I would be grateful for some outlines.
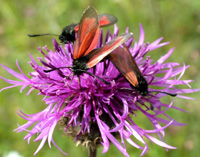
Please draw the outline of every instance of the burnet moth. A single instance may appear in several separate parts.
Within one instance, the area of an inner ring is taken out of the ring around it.
[[[48,70],[45,70],[45,72],[49,72],[55,70],[63,68],[72,68],[73,74],[78,76],[79,80],[79,84],[80,82],[80,77],[79,77],[82,73],[86,73],[92,76],[94,76],[103,81],[105,82],[103,83],[109,83],[97,76],[92,73],[87,72],[88,69],[93,67],[102,60],[115,49],[125,42],[130,39],[133,35],[132,33],[127,33],[120,36],[118,36],[114,38],[103,46],[97,49],[95,49],[98,44],[98,42],[100,34],[100,27],[97,13],[95,9],[91,6],[89,6],[84,12],[80,22],[79,27],[77,34],[77,40],[76,38],[73,54],[73,66],[69,66],[56,68]]]
[[[148,84],[146,80],[143,76],[139,68],[131,54],[128,48],[124,43],[123,46],[124,47],[119,47],[114,50],[113,52],[108,55],[108,58],[114,65],[125,78],[130,84],[132,88],[138,91],[140,95],[144,96],[148,96],[149,93],[148,88]],[[154,92],[163,93],[174,97],[175,96],[178,94],[173,94],[165,92],[157,91],[152,91]],[[151,103],[151,102],[150,103],[151,110],[155,109]],[[150,101],[150,99],[148,100]]]
[[[75,24],[72,24],[67,26],[63,28],[62,33],[59,35],[50,33],[40,34],[28,34],[29,37],[35,37],[47,35],[54,35],[59,36],[59,40],[62,41],[60,42],[66,44],[70,42],[74,42],[75,40],[75,34],[78,32],[79,28],[79,23]],[[102,14],[98,16],[99,22],[99,26],[102,27],[108,26],[113,24],[117,22],[118,21],[116,17],[112,15],[108,14]]]

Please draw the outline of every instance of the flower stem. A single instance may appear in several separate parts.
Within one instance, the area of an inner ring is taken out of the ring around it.
[[[96,147],[95,149],[90,147],[89,147],[89,157],[96,157],[97,151]]]

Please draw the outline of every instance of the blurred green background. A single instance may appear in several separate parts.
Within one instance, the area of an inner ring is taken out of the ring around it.
[[[88,5],[92,5],[97,9],[98,13],[109,13],[118,17],[118,25],[120,29],[120,34],[124,32],[125,28],[128,26],[138,40],[139,34],[139,23],[142,23],[145,31],[145,41],[152,42],[161,36],[164,37],[164,41],[169,41],[172,43],[162,48],[151,53],[152,58],[157,59],[166,53],[171,47],[176,47],[175,51],[168,61],[173,62],[178,62],[182,65],[185,63],[190,65],[183,78],[195,80],[191,84],[193,88],[200,88],[200,76],[199,72],[200,64],[200,0],[191,0],[122,0],[99,1],[79,0],[36,0],[32,1],[26,0],[0,0],[1,7],[0,10],[0,62],[15,70],[17,70],[16,64],[16,58],[26,75],[32,70],[26,62],[30,61],[28,54],[29,51],[35,58],[43,56],[39,52],[36,47],[47,45],[49,49],[53,48],[52,43],[52,36],[33,38],[26,37],[28,33],[51,33],[60,34],[63,27],[74,22],[78,22],[82,15],[83,10],[87,8]],[[32,92],[29,96],[26,95],[27,89],[20,93],[20,87],[0,92],[0,156],[8,156],[9,152],[14,151],[25,157],[32,156],[40,143],[31,141],[30,146],[23,139],[25,132],[17,133],[12,131],[17,127],[17,123],[22,124],[26,122],[17,115],[16,111],[20,109],[27,114],[32,114],[38,112],[46,107],[42,100],[42,96],[37,96],[37,91]],[[156,157],[160,156],[165,157],[175,157],[179,156],[184,157],[200,155],[200,110],[199,101],[192,101],[175,98],[175,105],[191,113],[183,113],[172,109],[168,114],[179,122],[189,124],[182,127],[170,127],[166,129],[166,137],[164,138],[167,143],[178,148],[177,150],[169,150],[168,152],[164,149],[148,141],[150,150],[143,156],[150,157]],[[64,137],[61,130],[57,128],[54,134],[54,139],[61,148],[71,156],[76,157],[88,157],[88,151],[80,146],[76,147],[73,141],[70,137]],[[42,157],[52,157],[56,156],[61,157],[65,156],[57,149],[53,146],[51,150],[46,143],[45,147],[35,156]],[[112,145],[107,153],[102,154],[102,147],[98,151],[98,157],[120,157],[124,155]],[[141,151],[127,144],[128,151],[131,157],[135,157],[140,155]],[[9,78],[13,78],[1,66],[0,69],[0,75]],[[0,89],[9,85],[0,79]],[[199,93],[186,95],[198,99]],[[148,122],[143,118],[144,126]],[[108,29],[114,29],[111,25]]]

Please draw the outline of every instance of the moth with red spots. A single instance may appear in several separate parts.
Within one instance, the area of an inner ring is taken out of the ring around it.
[[[96,10],[91,6],[89,6],[84,12],[80,22],[79,27],[77,34],[77,38],[75,42],[73,54],[73,66],[63,67],[47,70],[45,71],[48,72],[59,69],[64,68],[72,68],[73,74],[78,76],[79,80],[81,78],[79,77],[82,73],[86,73],[92,76],[94,76],[100,79],[106,83],[109,83],[97,76],[92,73],[87,72],[88,69],[93,67],[102,60],[115,49],[125,42],[130,39],[133,35],[132,33],[127,33],[120,36],[118,36],[114,38],[103,46],[97,49],[95,49],[98,44],[98,42],[100,34],[100,26],[98,16]]]
[[[148,88],[148,84],[146,80],[143,76],[139,68],[131,54],[128,48],[124,43],[123,46],[124,47],[119,47],[114,50],[113,52],[108,55],[108,58],[114,65],[125,78],[130,84],[132,88],[138,91],[140,95],[145,96],[147,96],[149,93]],[[158,91],[154,91],[154,92],[163,93],[174,97],[175,96],[178,94],[173,94],[165,92]],[[150,101],[150,106],[152,111],[154,108]],[[126,89],[128,88],[123,88]]]
[[[48,33],[42,34],[28,34],[29,37],[34,37],[48,35],[54,35],[59,36],[59,40],[62,41],[60,42],[66,44],[70,42],[74,42],[75,40],[75,34],[78,32],[79,28],[79,23],[75,24],[72,24],[67,26],[63,28],[62,33],[60,35]],[[108,26],[114,24],[118,21],[116,17],[112,15],[108,14],[102,14],[98,16],[99,22],[99,26],[102,27]]]
[[[119,47],[113,51],[113,52],[109,54],[108,58],[120,72],[128,81],[131,85],[134,88],[143,96],[149,95],[148,94],[148,86],[147,82],[143,76],[135,61],[130,52],[127,46],[123,44],[123,47]]]

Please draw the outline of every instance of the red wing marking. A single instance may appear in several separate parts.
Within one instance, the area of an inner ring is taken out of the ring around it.
[[[78,33],[77,34],[77,38],[75,42],[74,50],[73,55],[73,59],[76,59],[86,55],[87,54],[91,51],[96,47],[98,43],[98,39],[100,34],[99,26],[98,17],[96,10],[92,7],[88,7],[83,14],[79,27]]]
[[[128,40],[133,36],[132,33],[129,33],[116,37],[110,41],[105,45],[102,47],[98,49],[93,50],[92,52],[88,54],[89,61],[87,62],[87,66],[90,68],[94,66],[104,58],[108,55],[115,49]]]
[[[138,84],[138,78],[143,78],[142,74],[139,69],[134,59],[130,53],[128,48],[125,46],[123,47],[119,47],[108,56],[109,59],[115,66],[123,75],[134,87]]]

